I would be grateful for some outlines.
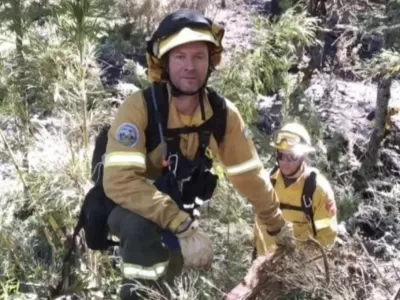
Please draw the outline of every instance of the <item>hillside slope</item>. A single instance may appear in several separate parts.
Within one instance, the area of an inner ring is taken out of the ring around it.
[[[102,38],[92,37],[82,53],[77,46],[73,16],[66,7],[58,11],[57,19],[48,14],[32,22],[34,29],[26,28],[24,62],[17,61],[18,48],[13,41],[15,31],[1,27],[8,42],[0,46],[0,189],[0,294],[3,299],[63,299],[62,294],[81,299],[115,299],[120,278],[118,248],[110,249],[110,253],[101,254],[89,252],[78,242],[79,254],[73,259],[74,271],[62,275],[62,258],[84,196],[91,186],[90,163],[95,137],[101,125],[113,118],[116,104],[133,91],[147,84],[143,47],[145,34],[137,29],[151,25],[162,9],[153,14],[156,5],[151,1],[139,11],[127,9],[125,1],[119,1],[119,12],[108,11],[103,21],[111,26],[87,31],[105,34]],[[296,116],[306,124],[318,149],[312,160],[332,182],[339,208],[340,232],[337,247],[327,253],[329,258],[331,283],[327,288],[322,260],[316,260],[317,269],[308,265],[294,276],[299,280],[279,299],[395,299],[400,287],[400,213],[399,209],[400,183],[400,138],[396,130],[386,137],[375,174],[367,180],[358,173],[372,128],[367,117],[376,105],[376,84],[349,78],[339,65],[338,70],[321,70],[315,73],[299,100],[302,108]],[[209,271],[187,270],[177,282],[178,299],[220,299],[244,277],[251,265],[253,216],[251,206],[223,178],[209,206],[203,210],[203,227],[211,235],[215,252],[213,268]],[[239,82],[227,72],[236,65],[248,63],[240,54],[250,57],[254,49],[254,42],[260,39],[255,28],[257,14],[269,12],[264,1],[227,1],[227,7],[223,9],[210,2],[207,12],[226,27],[225,41],[226,55],[212,83],[232,95],[248,81],[249,73],[238,74]],[[269,142],[270,134],[282,124],[283,93],[256,94],[252,83],[234,101],[240,105],[250,99],[258,111],[253,119],[243,110],[253,128],[253,136],[267,169],[273,164]],[[400,106],[400,83],[394,80],[391,90],[390,106]],[[62,292],[56,288],[62,278],[68,287]],[[334,15],[336,6],[329,6],[328,15]],[[300,52],[298,61],[308,60]],[[175,7],[179,1],[171,1],[170,8]],[[368,55],[376,54],[376,49],[369,49]],[[294,66],[293,78],[300,73]],[[332,45],[327,45],[324,51],[332,51]],[[365,15],[371,11],[365,4]],[[364,26],[360,20],[354,26]],[[28,118],[25,108],[30,105]],[[44,1],[41,8],[50,4]],[[372,38],[365,43],[376,41]]]

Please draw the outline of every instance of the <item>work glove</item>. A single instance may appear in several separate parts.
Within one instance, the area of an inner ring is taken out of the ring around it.
[[[273,233],[272,233],[268,231],[269,235],[273,238],[277,246],[282,249],[290,253],[294,251],[296,247],[296,240],[294,234],[293,224],[290,222],[286,221],[282,228],[277,232]]]
[[[180,245],[185,267],[206,268],[212,267],[211,266],[213,258],[213,252],[212,243],[210,239],[206,233],[199,227],[199,221],[190,219],[184,222],[175,234],[178,238]]]

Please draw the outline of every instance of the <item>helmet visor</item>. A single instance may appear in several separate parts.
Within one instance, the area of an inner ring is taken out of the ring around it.
[[[279,146],[280,145],[285,144],[291,147],[301,143],[301,137],[300,137],[297,135],[290,132],[284,131],[278,131],[274,136],[273,140],[275,145]]]

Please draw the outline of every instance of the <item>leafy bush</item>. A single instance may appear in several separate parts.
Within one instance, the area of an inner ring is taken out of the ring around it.
[[[258,96],[268,94],[279,92],[283,92],[284,98],[284,116],[286,116],[290,108],[290,95],[294,92],[300,81],[293,80],[290,76],[288,72],[291,67],[299,62],[298,54],[303,53],[304,49],[316,43],[316,32],[318,29],[318,19],[313,17],[308,16],[306,11],[302,10],[299,11],[299,6],[295,6],[287,9],[277,22],[272,22],[265,18],[261,17],[256,18],[255,22],[257,39],[254,39],[253,49],[251,53],[239,53],[228,66],[217,72],[217,79],[212,83],[228,98],[235,102],[245,117],[246,122],[252,122],[255,117],[255,105],[257,104]]]

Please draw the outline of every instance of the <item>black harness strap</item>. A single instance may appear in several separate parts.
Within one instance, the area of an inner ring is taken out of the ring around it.
[[[280,203],[280,207],[281,209],[292,210],[303,212],[304,212],[303,208],[301,206],[297,206],[283,203]]]
[[[168,177],[168,185],[166,185],[166,178],[161,181],[157,181],[156,185],[162,191],[170,195],[181,209],[185,210],[189,213],[193,213],[195,206],[195,201],[197,197],[203,200],[208,200],[211,196],[216,184],[212,179],[213,175],[209,172],[212,166],[212,159],[206,155],[211,135],[211,132],[205,122],[202,126],[196,127],[185,127],[184,130],[165,129],[165,140],[167,147],[167,154],[168,166],[163,168],[163,175]],[[180,147],[181,136],[182,132],[188,133],[197,132],[199,136],[199,146],[193,159],[191,160],[184,157]]]
[[[226,125],[227,109],[225,99],[221,97],[211,88],[207,88],[209,102],[213,110],[213,115],[200,126],[187,126],[180,128],[168,128],[169,106],[169,97],[167,83],[158,83],[149,88],[144,91],[144,95],[148,111],[148,125],[146,131],[146,147],[148,151],[154,150],[162,141],[165,142],[164,157],[166,164],[163,168],[162,173],[163,177],[156,180],[155,184],[159,190],[169,195],[181,208],[186,210],[184,207],[192,207],[197,198],[203,200],[208,200],[211,196],[216,185],[216,175],[209,172],[212,167],[212,158],[208,156],[210,138],[212,133],[218,145],[222,142],[225,134]],[[180,148],[181,134],[197,133],[199,138],[199,146],[194,158],[192,160],[185,158]],[[187,210],[191,214],[191,208]]]
[[[216,117],[212,119],[213,124],[211,124],[212,132],[217,143],[219,146],[223,142],[225,134],[227,118],[227,105],[225,99],[218,94],[215,90],[210,87],[207,87],[208,95],[213,112]]]
[[[316,172],[312,171],[306,179],[304,185],[302,199],[302,208],[311,223],[314,237],[316,237],[317,236],[317,232],[314,219],[313,202],[313,195],[316,189]]]
[[[169,111],[168,94],[167,88],[165,84],[159,83],[155,83],[152,87],[148,88],[143,91],[147,107],[148,113],[148,122],[146,130],[145,128],[146,144],[146,149],[148,153],[152,152],[161,142],[160,129],[159,124],[161,124],[162,130],[168,127],[167,126]],[[163,134],[165,135],[165,131]]]
[[[215,90],[207,86],[208,98],[213,111],[213,117],[212,117],[200,126],[188,126],[181,128],[167,129],[168,118],[169,114],[169,97],[166,83],[154,83],[154,94],[157,108],[153,103],[152,87],[145,89],[143,93],[145,98],[148,111],[148,125],[145,131],[146,139],[146,148],[148,152],[152,151],[161,143],[158,123],[159,119],[164,130],[163,135],[167,137],[175,136],[181,134],[186,134],[208,130],[212,133],[218,145],[222,144],[225,133],[227,118],[227,108],[225,99],[218,94]]]

